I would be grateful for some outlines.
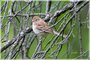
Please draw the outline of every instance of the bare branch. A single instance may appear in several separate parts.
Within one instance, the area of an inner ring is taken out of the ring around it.
[[[71,3],[64,6],[65,7],[57,11],[54,14],[51,14],[49,13],[49,14],[46,14],[46,17],[44,18],[44,20],[49,20],[50,19],[50,23],[54,17],[55,18],[57,16],[73,8],[74,6],[73,3]],[[78,5],[79,4],[82,3],[82,1],[79,1]],[[47,18],[46,18],[47,17]]]
[[[28,27],[23,31],[22,31],[14,38],[7,44],[5,46],[0,49],[0,52],[3,52],[5,50],[14,43],[15,43],[16,40],[21,40],[26,34],[31,32],[32,30],[33,29]]]
[[[48,13],[50,9],[51,5],[51,1],[49,0],[47,0],[46,7],[46,13]]]

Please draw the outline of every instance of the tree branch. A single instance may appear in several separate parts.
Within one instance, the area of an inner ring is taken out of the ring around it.
[[[0,49],[0,52],[2,52],[12,45],[16,40],[21,40],[24,36],[32,31],[32,28],[31,27],[27,27],[26,29],[22,31],[14,38],[7,44],[3,47]]]
[[[58,10],[53,14],[47,13],[45,18],[43,19],[45,20],[49,20],[49,18],[51,23],[52,19],[56,17],[57,16],[58,16],[63,13],[73,8],[74,6],[74,4],[72,3],[68,3],[70,4],[65,5],[62,9]],[[79,0],[78,5],[83,2],[81,0],[80,2]]]

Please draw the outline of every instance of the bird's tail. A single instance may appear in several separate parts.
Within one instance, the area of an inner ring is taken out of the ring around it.
[[[59,35],[59,32],[53,31],[53,34],[58,35]],[[60,34],[61,37],[62,35],[65,39],[67,35],[63,34]]]

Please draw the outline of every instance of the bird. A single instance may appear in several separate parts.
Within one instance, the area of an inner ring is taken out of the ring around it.
[[[37,35],[41,35],[39,36],[45,35],[45,33],[50,33],[55,35],[59,35],[59,33],[53,29],[53,28],[48,25],[48,23],[46,23],[44,19],[43,19],[38,16],[34,16],[32,19],[32,28],[33,32]],[[64,36],[62,37],[66,38],[66,35],[62,35],[62,34],[59,36]]]

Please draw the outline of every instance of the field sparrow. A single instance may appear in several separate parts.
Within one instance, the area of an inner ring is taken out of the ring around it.
[[[38,16],[34,16],[32,19],[32,28],[34,32],[36,35],[40,34],[41,35],[47,33],[52,33],[56,35],[59,35],[59,33],[55,31],[42,19]],[[63,35],[64,39],[66,36],[67,35]],[[61,34],[60,36],[62,36]]]

